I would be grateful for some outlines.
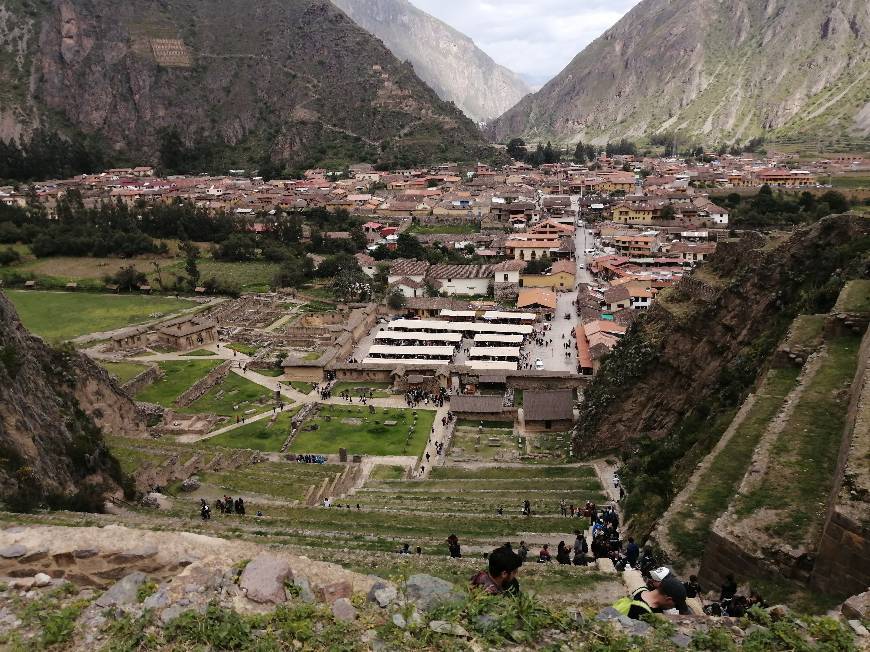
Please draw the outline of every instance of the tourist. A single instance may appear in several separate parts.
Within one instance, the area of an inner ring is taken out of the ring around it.
[[[409,555],[410,553],[410,546],[408,543],[404,543],[401,550],[400,550],[399,554],[405,555]]]
[[[574,552],[574,565],[586,565],[586,555],[589,549],[584,534],[579,530],[575,530],[576,539],[573,546]]]
[[[738,589],[736,581],[733,574],[726,574],[726,581],[722,584],[720,594],[720,602],[733,599],[736,594]]]
[[[684,585],[686,592],[688,598],[700,598],[703,592],[696,575],[690,575],[689,581],[684,583]]]
[[[476,587],[491,595],[508,594],[517,595],[520,590],[516,576],[519,568],[523,562],[520,556],[504,546],[494,550],[488,557],[488,570],[477,573],[471,580],[472,587]]]
[[[245,508],[243,499],[240,497],[235,500],[235,510],[237,514],[244,516],[245,514]]]
[[[520,541],[519,546],[517,553],[523,563],[526,559],[530,550],[525,541]]]
[[[210,508],[208,504],[205,499],[201,499],[201,507],[200,505],[201,518],[205,521],[210,519]]]
[[[455,534],[451,534],[447,539],[449,554],[451,558],[461,558],[461,547],[458,538]]]
[[[570,550],[564,541],[560,541],[557,547],[557,551],[556,560],[559,564],[564,565],[571,565]]]
[[[634,541],[633,537],[629,537],[625,555],[627,564],[634,568],[636,567],[640,551],[639,547]]]
[[[549,544],[544,544],[542,548],[539,552],[538,563],[546,563],[551,561],[551,554],[549,551]]]
[[[644,614],[661,613],[667,610],[676,608],[682,614],[688,613],[686,602],[686,593],[682,584],[677,581],[664,582],[658,589],[641,589],[632,596],[618,600],[613,606],[619,613],[633,619],[640,619]]]

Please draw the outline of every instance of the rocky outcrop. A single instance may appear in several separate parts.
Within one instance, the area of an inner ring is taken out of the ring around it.
[[[708,143],[732,142],[767,134],[782,138],[831,138],[841,146],[870,135],[870,104],[865,94],[870,76],[870,8],[864,0],[835,0],[823,3],[801,0],[754,2],[747,0],[644,0],[608,31],[582,51],[556,78],[495,121],[490,136],[502,143],[515,136],[573,142],[579,139],[598,143],[671,131],[696,136]]]
[[[99,366],[75,351],[52,349],[39,338],[30,335],[20,322],[12,304],[0,292],[0,457],[0,496],[12,509],[28,509],[44,502],[58,506],[75,504],[84,509],[98,507],[102,489],[116,489],[122,481],[120,466],[110,455],[103,439],[104,432],[129,436],[144,436],[145,426],[133,402]]]
[[[470,118],[478,122],[485,122],[497,117],[512,107],[530,91],[528,85],[515,73],[497,64],[465,35],[415,7],[407,0],[332,0],[335,4],[359,25],[383,41],[396,57],[412,64],[416,73],[446,101],[451,101]]]
[[[488,151],[476,126],[454,107],[440,100],[413,72],[327,0],[257,0],[250,2],[179,0],[120,3],[103,0],[54,0],[43,3],[8,3],[0,9],[0,75],[5,84],[0,114],[0,139],[28,133],[36,128],[92,137],[110,151],[141,163],[156,162],[165,130],[177,129],[185,146],[199,146],[207,158],[243,166],[260,164],[267,159],[294,164],[310,159],[315,148],[352,150],[351,160],[374,160],[396,156],[472,158]]]

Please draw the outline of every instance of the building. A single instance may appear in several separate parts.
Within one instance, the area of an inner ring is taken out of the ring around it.
[[[520,290],[516,305],[518,309],[543,314],[549,319],[555,312],[557,305],[557,297],[555,293],[549,290],[538,288],[525,288]]]
[[[574,392],[569,389],[564,390],[542,391],[524,391],[522,412],[525,432],[566,432],[574,426],[574,414],[573,410],[574,398]]]
[[[217,342],[217,325],[215,321],[198,317],[181,317],[165,323],[157,330],[157,339],[160,345],[175,351],[185,351],[208,345]]]
[[[426,275],[426,279],[441,292],[450,296],[455,295],[484,296],[488,294],[492,277],[492,273],[489,265],[452,265],[443,264],[430,267]]]
[[[554,291],[572,291],[575,285],[576,271],[576,261],[569,259],[555,261],[548,272],[543,274],[521,275],[520,280],[521,287],[526,288],[545,288]]]

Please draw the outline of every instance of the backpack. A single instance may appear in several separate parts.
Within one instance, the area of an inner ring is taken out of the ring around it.
[[[625,597],[618,600],[613,604],[613,608],[623,616],[627,616],[632,606],[637,606],[642,608],[648,613],[653,614],[652,610],[648,604],[641,600],[636,600],[630,597]]]

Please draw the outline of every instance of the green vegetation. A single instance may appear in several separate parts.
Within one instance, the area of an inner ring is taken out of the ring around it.
[[[376,465],[373,469],[369,477],[370,480],[398,480],[404,477],[405,472],[405,468],[400,466],[396,466]]]
[[[821,344],[827,319],[827,315],[800,315],[794,321],[789,329],[789,333],[785,345],[790,348],[805,348],[813,350]]]
[[[263,419],[234,429],[204,441],[204,445],[211,445],[229,448],[250,449],[265,452],[280,452],[281,447],[288,437],[293,416],[298,411],[298,407],[278,415],[274,422],[270,419]]]
[[[50,340],[67,340],[81,335],[102,331],[107,331],[148,321],[154,315],[167,315],[195,306],[193,302],[166,297],[29,291],[19,291],[11,290],[6,293],[15,306],[24,324],[29,330]]]
[[[738,513],[744,517],[758,509],[765,508],[779,512],[777,519],[766,527],[771,534],[797,546],[814,536],[814,530],[823,525],[818,515],[823,511],[831,489],[845,421],[848,396],[847,389],[855,373],[860,337],[851,335],[835,337],[828,341],[819,369],[807,382],[802,394],[787,422],[772,447],[768,464],[760,484],[746,495],[738,499]]]
[[[204,395],[180,411],[195,414],[215,414],[219,416],[241,416],[249,414],[251,410],[258,413],[271,408],[273,393],[268,389],[234,373],[230,372],[223,380]]]
[[[191,360],[187,361],[170,361],[158,363],[164,374],[163,377],[137,394],[136,399],[140,401],[154,403],[167,407],[172,407],[173,401],[180,395],[221,363],[216,360]]]
[[[388,398],[393,396],[392,387],[391,383],[361,382],[338,382],[333,387],[331,391],[333,396],[337,396],[344,391],[348,392],[355,398],[363,395],[374,398]],[[368,394],[371,390],[371,395]]]
[[[246,355],[253,355],[259,350],[259,346],[242,343],[232,343],[228,345],[229,350],[230,349]]]
[[[836,188],[849,190],[870,189],[870,175],[862,174],[849,174],[845,175],[831,176],[831,184]]]
[[[870,280],[864,279],[858,279],[849,282],[844,289],[836,305],[835,310],[844,312],[855,313],[870,313]]]
[[[298,381],[292,381],[290,384],[292,388],[299,392],[308,395],[314,388],[314,384],[306,382]]]
[[[252,370],[256,373],[264,376],[277,378],[283,376],[284,374],[283,368],[267,368],[265,369],[260,369]]]
[[[687,563],[701,558],[712,523],[726,510],[747,470],[752,459],[753,453],[762,436],[782,407],[788,394],[796,387],[799,371],[795,366],[781,369],[771,369],[760,387],[754,404],[728,442],[715,456],[696,489],[682,509],[671,517],[668,535],[681,555],[680,562]]]
[[[434,468],[430,476],[432,480],[489,480],[494,479],[533,480],[554,479],[577,480],[588,480],[597,478],[594,469],[589,466],[506,467],[496,468],[491,467],[470,469],[449,466]]]
[[[435,414],[433,410],[416,410],[375,408],[374,413],[361,407],[322,405],[317,416],[309,419],[291,444],[290,451],[297,453],[335,453],[343,446],[352,454],[385,455],[415,455],[422,449],[430,434]],[[396,425],[386,425],[385,421],[395,421]],[[305,430],[312,425],[318,426],[315,430]],[[417,416],[416,426],[414,422],[414,412]]]
[[[147,365],[123,362],[102,362],[101,364],[107,371],[118,379],[119,383],[124,384],[138,375],[147,369]]]
[[[453,234],[458,235],[479,233],[479,223],[451,224],[428,224],[426,225],[415,223],[407,231],[407,233],[418,235],[441,234]]]
[[[208,350],[202,349],[198,349],[197,350],[189,351],[183,355],[189,356],[200,357],[206,357],[218,355],[216,353]]]
[[[203,483],[230,493],[235,496],[241,494],[254,494],[266,496],[284,501],[302,500],[309,487],[320,484],[325,477],[331,478],[343,471],[344,466],[330,465],[265,462],[245,469],[243,473],[233,470],[201,473],[200,477]],[[270,515],[279,515],[285,509],[290,511],[294,509],[269,505]],[[246,497],[246,502],[252,502],[252,506],[256,503],[255,499]]]

